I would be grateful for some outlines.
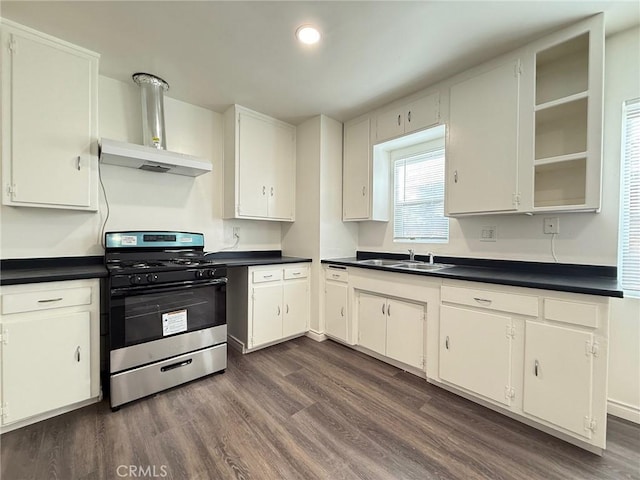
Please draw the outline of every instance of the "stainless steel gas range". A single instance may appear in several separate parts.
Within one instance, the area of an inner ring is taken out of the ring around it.
[[[207,261],[204,256],[204,237],[201,233],[138,231],[124,232],[108,232],[105,236],[105,261],[109,274],[108,282],[109,348],[108,366],[111,408],[115,410],[121,405],[212,373],[223,371],[227,366],[226,287],[226,269]]]

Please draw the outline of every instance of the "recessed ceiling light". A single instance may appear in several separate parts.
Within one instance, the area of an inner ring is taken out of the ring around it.
[[[320,39],[320,32],[315,28],[309,25],[301,25],[296,31],[296,36],[300,42],[307,44],[313,44],[317,43]]]

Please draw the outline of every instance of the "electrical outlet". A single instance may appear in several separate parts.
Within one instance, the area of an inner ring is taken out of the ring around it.
[[[481,232],[480,241],[493,242],[497,241],[497,227],[495,226],[483,226],[481,230]]]
[[[559,232],[559,217],[548,217],[544,218],[544,234],[558,234]]]
[[[236,227],[238,226],[234,227],[233,226],[232,234],[233,232],[233,237],[235,238],[239,237],[240,233],[240,227]]]

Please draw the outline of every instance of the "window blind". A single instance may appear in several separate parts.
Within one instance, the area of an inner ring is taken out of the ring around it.
[[[430,242],[448,242],[449,224],[448,219],[444,215],[444,148],[403,158],[395,159],[394,167],[394,240],[404,240]]]
[[[620,248],[620,282],[625,292],[630,292],[634,295],[640,295],[640,98],[625,102],[623,117],[623,128],[621,182]]]

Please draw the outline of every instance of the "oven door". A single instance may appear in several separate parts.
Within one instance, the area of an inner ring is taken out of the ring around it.
[[[204,282],[193,282],[159,286],[142,286],[126,288],[111,289],[109,314],[110,320],[110,349],[113,350],[153,341],[226,324],[226,279],[217,279]]]

